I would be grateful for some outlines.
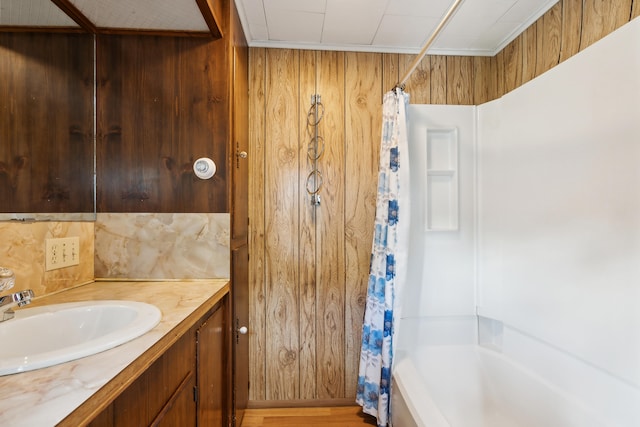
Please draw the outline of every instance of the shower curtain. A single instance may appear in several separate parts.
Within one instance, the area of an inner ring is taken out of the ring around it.
[[[385,94],[383,105],[383,120],[375,225],[364,319],[356,401],[362,407],[364,412],[377,417],[378,427],[386,427],[390,419],[390,404],[391,372],[394,348],[394,337],[397,333],[397,322],[400,308],[398,303],[406,275],[409,223],[409,171],[406,109],[410,98],[401,89],[397,88]]]

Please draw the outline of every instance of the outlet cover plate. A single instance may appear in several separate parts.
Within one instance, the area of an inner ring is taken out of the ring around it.
[[[74,237],[56,238],[46,239],[45,244],[45,271],[48,271],[71,266],[79,264],[79,237]]]

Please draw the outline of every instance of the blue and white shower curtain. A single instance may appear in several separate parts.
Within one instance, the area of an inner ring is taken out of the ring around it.
[[[375,226],[364,320],[356,402],[363,407],[363,412],[377,417],[378,427],[386,427],[390,419],[390,407],[391,373],[394,349],[394,338],[397,334],[397,324],[400,308],[398,303],[406,276],[406,269],[409,227],[409,168],[406,112],[409,98],[400,88],[385,94],[383,105],[383,119]]]

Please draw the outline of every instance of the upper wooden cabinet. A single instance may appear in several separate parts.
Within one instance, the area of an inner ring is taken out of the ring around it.
[[[93,148],[94,131],[93,126],[93,41],[91,36],[78,34],[0,33],[0,121],[0,209],[1,213],[65,213],[88,214],[91,219],[94,213]]]
[[[226,25],[237,20],[231,3],[226,0],[212,8],[225,31],[222,39],[125,35],[98,35],[97,40],[97,121],[96,140],[97,190],[97,212],[211,213],[232,212],[232,190],[234,178],[230,169],[237,166],[237,150],[246,150],[247,118],[247,79],[246,60],[237,62],[235,58],[235,46],[246,45],[240,25]],[[216,174],[208,180],[198,179],[193,171],[193,162],[202,157],[212,158],[216,165]],[[243,67],[236,76],[236,63]],[[246,59],[247,51],[243,46],[242,54]],[[246,224],[246,208],[242,213]],[[242,222],[234,222],[235,228]]]
[[[227,68],[226,40],[208,40],[195,38],[144,36],[99,36],[97,43],[97,198],[97,212],[144,212],[167,213],[194,212],[229,212],[228,191],[227,149],[229,142],[229,78]],[[193,162],[200,157],[210,157],[218,167],[215,176],[207,180],[198,179],[193,172]]]
[[[30,32],[28,28],[0,27],[0,43],[4,49],[0,57],[1,88],[7,101],[0,110],[0,135],[6,142],[0,149],[0,197],[7,202],[0,209],[0,213],[88,213],[93,220],[96,212],[221,213],[231,212],[230,169],[239,140],[233,134],[247,131],[246,118],[235,127],[234,109],[246,107],[246,69],[242,106],[233,93],[233,86],[238,83],[233,66],[234,46],[242,45],[246,57],[246,44],[232,0],[189,0],[192,7],[204,10],[196,16],[202,20],[207,10],[218,27],[220,37],[183,37],[192,33],[164,31],[161,36],[147,30],[121,31],[98,27],[95,48],[92,35],[64,34],[56,26],[55,33]],[[202,181],[193,174],[193,162],[202,157],[212,158],[217,166],[215,177]],[[55,1],[73,17],[73,1]],[[163,14],[148,10],[149,19]],[[94,138],[96,148],[94,173]]]

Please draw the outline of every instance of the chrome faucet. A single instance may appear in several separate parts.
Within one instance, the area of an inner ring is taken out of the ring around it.
[[[2,322],[13,318],[15,314],[13,310],[14,307],[20,307],[29,304],[34,296],[33,290],[28,289],[0,297],[0,322]],[[15,274],[9,268],[0,267],[0,291],[8,290],[14,286],[15,282]]]

